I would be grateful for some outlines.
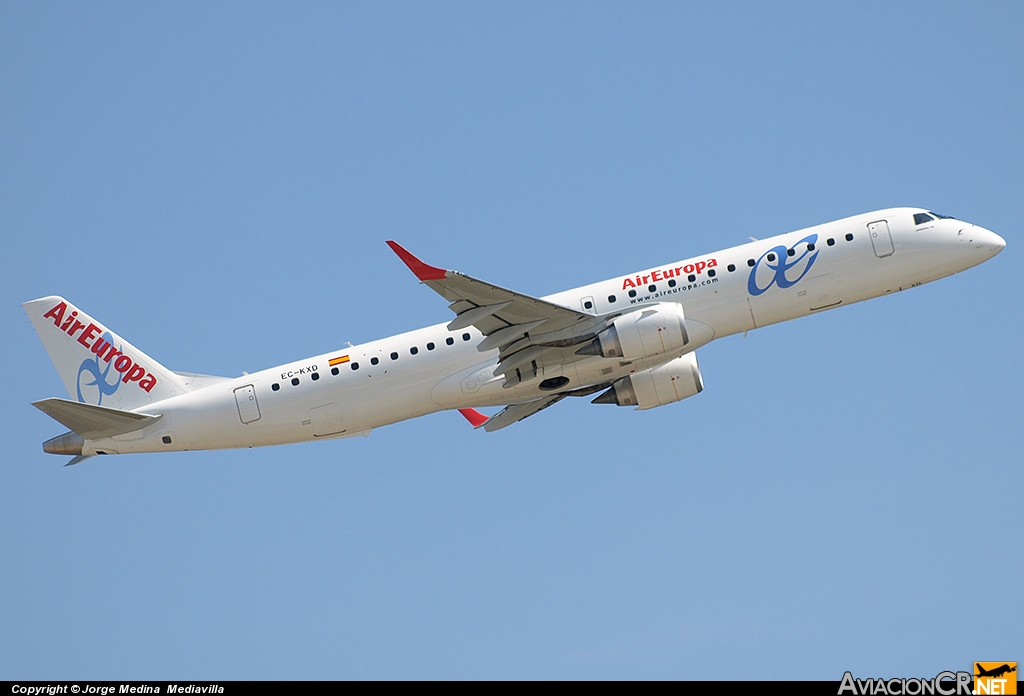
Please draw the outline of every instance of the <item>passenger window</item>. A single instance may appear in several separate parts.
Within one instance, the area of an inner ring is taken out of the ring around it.
[[[446,340],[446,344],[450,346],[454,344],[454,339],[450,337],[447,337]]]
[[[609,295],[608,298],[608,302],[613,304],[614,303],[616,302],[616,296],[614,295]]]
[[[675,287],[677,283],[676,282],[674,279],[672,279],[668,281],[669,288],[670,287]]]
[[[855,236],[851,233],[847,233],[845,236],[846,241],[853,241],[854,237]]]
[[[359,369],[359,364],[358,362],[354,362],[352,363],[351,364],[351,369],[354,371]]]
[[[935,220],[932,216],[926,213],[918,213],[913,215],[915,225],[920,225]]]
[[[733,272],[736,270],[736,266],[734,264],[730,264],[726,267],[729,272]]]
[[[280,389],[280,385],[277,383],[273,383],[271,389],[272,387],[272,391],[277,391]]]
[[[418,352],[418,347],[413,346],[413,347],[410,348],[410,354],[412,355],[416,355]]]
[[[656,285],[653,284],[648,286],[648,291],[653,293],[654,292],[656,291]]]
[[[393,352],[390,354],[390,358],[394,361],[397,360],[399,356],[397,352]]]
[[[814,251],[815,247],[816,246],[812,243],[808,243],[807,248],[808,251]]]
[[[696,277],[694,274],[690,274],[688,277],[688,282],[693,283],[696,281]]]
[[[629,297],[631,298],[635,298],[637,294],[636,290],[631,289],[628,293]]]
[[[471,339],[471,335],[469,333],[465,333],[461,336],[464,341],[468,341]]]
[[[315,373],[312,373],[311,378],[313,381],[317,381],[319,379],[319,375],[317,372],[313,372]]]
[[[749,267],[753,267],[755,264],[755,260],[753,259],[748,259],[748,261],[747,263]]]
[[[776,259],[776,255],[773,253],[769,253],[767,256],[767,260],[770,262],[774,262]]]
[[[710,269],[708,272],[708,276],[711,277],[715,277],[716,273],[717,272],[713,269]]]
[[[435,348],[435,344],[432,342],[428,342],[426,346],[428,351],[433,351]]]
[[[830,239],[827,239],[827,245],[830,246],[834,246],[835,242],[836,241],[832,238],[828,238]]]
[[[589,300],[584,303],[584,308],[589,310],[593,308],[593,302]]]
[[[293,386],[297,386],[298,385],[300,381],[299,378],[295,377],[297,378],[292,378],[291,383]]]
[[[371,365],[376,365],[379,363],[379,359],[376,357],[372,357],[370,361],[371,363]]]

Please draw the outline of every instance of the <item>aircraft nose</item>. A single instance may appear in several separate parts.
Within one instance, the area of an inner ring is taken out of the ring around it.
[[[976,227],[973,235],[975,244],[980,248],[986,250],[991,256],[995,256],[1005,248],[1006,244],[1005,240],[1001,237],[993,232],[984,228]]]

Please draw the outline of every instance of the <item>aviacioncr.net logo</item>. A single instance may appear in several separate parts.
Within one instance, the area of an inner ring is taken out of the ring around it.
[[[875,678],[861,679],[853,677],[850,671],[845,671],[837,695],[838,696],[971,696],[971,673],[964,671],[942,671],[932,679],[920,678]]]
[[[748,290],[751,296],[759,296],[775,285],[783,289],[791,287],[797,283],[808,273],[817,257],[819,250],[813,248],[818,238],[818,234],[812,234],[800,240],[792,247],[794,254],[790,257],[788,248],[780,245],[767,250],[753,265],[748,280]]]
[[[84,360],[79,369],[77,379],[77,396],[79,402],[102,405],[103,397],[113,395],[118,389],[121,383],[121,374],[112,369],[114,362],[107,362],[104,367],[100,360],[99,355],[91,359]],[[104,342],[107,347],[113,345],[113,337],[109,332],[105,332],[98,340]],[[107,380],[111,372],[113,372],[113,382]],[[93,377],[91,381],[82,381],[88,380],[89,376]],[[120,352],[120,347],[115,348]]]

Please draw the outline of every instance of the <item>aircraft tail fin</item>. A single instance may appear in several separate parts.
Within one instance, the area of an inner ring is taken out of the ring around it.
[[[52,296],[23,303],[24,308],[72,399],[89,404],[123,410],[131,410],[187,391],[180,377],[143,353],[109,329],[63,298]]]

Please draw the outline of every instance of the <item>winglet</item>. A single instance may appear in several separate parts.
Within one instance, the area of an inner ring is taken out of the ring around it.
[[[400,245],[396,241],[388,240],[387,243],[390,247],[417,277],[420,281],[443,280],[446,276],[447,270],[428,265]]]
[[[474,428],[478,428],[484,425],[489,419],[489,417],[472,408],[460,408],[459,411],[470,423]]]

